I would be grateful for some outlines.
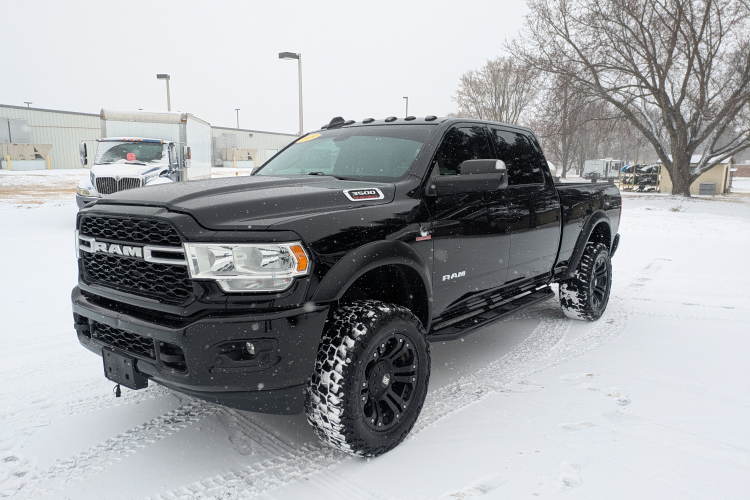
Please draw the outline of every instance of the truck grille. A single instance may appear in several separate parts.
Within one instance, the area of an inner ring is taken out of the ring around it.
[[[81,264],[83,281],[90,284],[97,284],[128,293],[157,299],[164,303],[177,304],[184,304],[194,297],[193,286],[186,266],[155,263],[111,254],[81,252]],[[130,218],[87,215],[81,218],[79,229],[81,235],[90,236],[99,240],[103,240],[178,248],[182,247],[182,239],[170,222],[162,220],[136,217]]]
[[[94,322],[93,325],[92,338],[106,345],[120,349],[128,353],[152,359],[156,359],[154,343],[153,339],[125,331],[102,323]]]
[[[170,223],[158,220],[141,218],[123,218],[86,216],[81,219],[80,234],[100,238],[153,245],[180,246],[182,241],[178,233]]]
[[[142,186],[142,179],[138,178],[125,177],[118,180],[113,177],[98,177],[96,180],[96,187],[100,194],[104,195],[113,194],[113,193],[129,189],[137,188]]]
[[[94,254],[83,252],[81,256],[85,281],[89,283],[102,285],[138,295],[156,298],[164,302],[176,304],[184,303],[193,296],[193,288],[186,266],[160,264],[98,253]]]

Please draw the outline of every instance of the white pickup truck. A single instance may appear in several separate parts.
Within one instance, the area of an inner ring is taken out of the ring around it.
[[[211,130],[209,124],[187,113],[109,110],[101,109],[102,138],[98,143],[95,158],[89,175],[83,178],[78,186],[76,200],[79,208],[102,197],[120,191],[154,184],[211,178]],[[81,165],[88,165],[88,144],[80,143]]]

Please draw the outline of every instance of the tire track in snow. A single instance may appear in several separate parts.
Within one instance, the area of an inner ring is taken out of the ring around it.
[[[503,357],[476,371],[430,393],[411,435],[415,435],[436,422],[476,402],[493,393],[499,392],[510,382],[559,365],[579,357],[600,347],[613,340],[623,332],[627,324],[627,313],[624,308],[627,298],[648,284],[668,259],[656,258],[649,263],[627,287],[621,297],[611,298],[608,310],[590,331],[568,342],[562,342],[573,320],[565,318],[544,318],[530,336]],[[281,457],[276,457],[251,466],[240,472],[233,472],[195,482],[188,487],[156,495],[156,499],[204,499],[220,497],[242,499],[254,497],[294,481],[311,477],[352,457],[322,445],[306,444]]]
[[[271,490],[301,479],[312,480],[328,491],[346,499],[379,500],[383,497],[371,494],[354,484],[326,469],[342,462],[350,456],[320,443],[308,443],[298,447],[289,445],[239,411],[223,407],[218,413],[230,420],[229,424],[239,428],[247,438],[251,440],[255,448],[265,452],[269,457],[238,472],[232,472],[200,480],[172,491],[164,492],[149,498],[161,500],[231,498],[251,498]],[[315,472],[321,473],[313,476]]]
[[[33,478],[17,492],[27,496],[42,494],[58,493],[64,489],[66,483],[79,482],[90,476],[103,471],[114,463],[134,454],[139,450],[159,441],[218,411],[218,406],[191,398],[188,402],[175,409],[83,451],[72,457],[59,461]]]
[[[569,328],[571,319],[543,319],[530,336],[525,339],[508,354],[486,365],[473,373],[465,375],[455,381],[428,394],[420,416],[412,431],[411,436],[433,424],[493,393],[499,392],[502,387],[520,376],[519,370],[540,356],[549,351],[563,339]]]

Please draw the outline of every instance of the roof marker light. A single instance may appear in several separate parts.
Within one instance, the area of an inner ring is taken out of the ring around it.
[[[342,126],[345,122],[345,121],[342,116],[338,116],[333,118],[332,118],[327,127],[328,129],[335,127]]]
[[[398,117],[392,116],[385,118],[385,122],[390,123],[388,122],[392,122],[398,119],[396,118]]]

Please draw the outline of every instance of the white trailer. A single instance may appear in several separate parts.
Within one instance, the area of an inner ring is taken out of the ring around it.
[[[591,160],[585,160],[582,177],[588,179],[596,180],[597,179],[614,179],[619,178],[620,170],[624,163],[623,161],[606,158],[607,159]]]
[[[103,139],[98,142],[96,156],[89,175],[80,182],[77,194],[77,202],[80,207],[93,200],[118,191],[159,183],[207,179],[211,177],[212,147],[210,124],[188,113],[158,112],[102,109],[100,114]],[[87,165],[87,145],[81,142],[81,163]]]

